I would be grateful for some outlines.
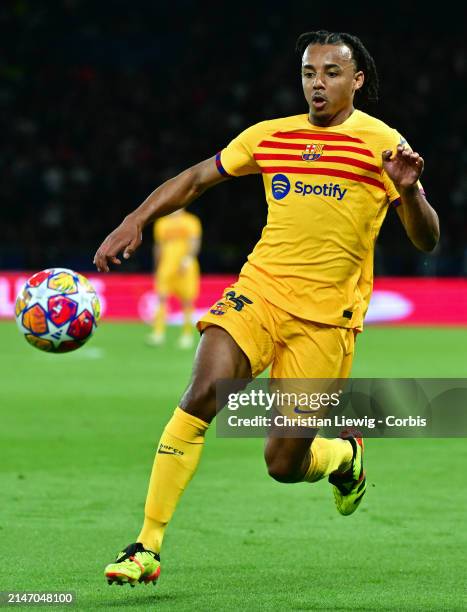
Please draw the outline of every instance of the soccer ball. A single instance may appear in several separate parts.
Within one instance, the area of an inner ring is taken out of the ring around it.
[[[15,309],[16,321],[20,331],[31,345],[43,351],[58,353],[74,351],[85,343],[93,334],[100,316],[100,303],[94,288],[86,277],[69,269],[63,268],[51,268],[37,273],[27,280],[16,299]]]

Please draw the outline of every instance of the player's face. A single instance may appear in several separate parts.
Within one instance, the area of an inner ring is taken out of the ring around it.
[[[346,45],[324,45],[314,44],[308,46],[303,55],[302,62],[302,81],[305,97],[310,107],[310,120],[313,124],[325,126],[337,125],[346,120],[353,110],[353,98],[356,90],[363,86],[364,76],[362,71],[357,71],[352,56],[352,50]]]

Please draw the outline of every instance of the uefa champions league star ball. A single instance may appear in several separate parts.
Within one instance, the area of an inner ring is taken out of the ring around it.
[[[63,268],[50,268],[37,273],[27,280],[16,299],[15,310],[16,321],[19,329],[29,343],[42,351],[60,353],[74,351],[83,345],[92,336],[100,316],[100,303],[94,288],[86,277],[69,269]]]

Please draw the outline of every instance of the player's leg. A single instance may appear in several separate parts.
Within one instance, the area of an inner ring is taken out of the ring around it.
[[[166,526],[185,487],[191,478],[198,464],[203,446],[205,433],[216,413],[216,382],[220,379],[250,379],[263,371],[272,360],[273,344],[271,337],[261,323],[264,316],[264,300],[241,286],[236,285],[228,289],[221,301],[217,302],[197,325],[203,334],[197,350],[191,381],[161,438],[153,467],[145,509],[145,521],[138,540],[144,544],[146,548],[159,552]]]
[[[166,526],[172,515],[179,498],[195,471],[201,455],[206,431],[216,413],[216,381],[221,378],[251,378],[251,371],[248,359],[230,335],[223,328],[211,326],[202,335],[195,359],[192,378],[174,414],[162,434],[155,459],[149,487],[145,509],[145,521],[138,540],[147,548],[159,553]]]
[[[352,454],[352,447],[350,442],[339,438],[330,440],[311,435],[303,438],[284,438],[272,436],[267,438],[265,450],[265,458],[269,475],[280,482],[291,483],[304,481],[315,482],[324,478],[335,472],[345,473],[351,468]]]
[[[303,481],[305,475],[309,468],[311,459],[310,448],[314,438],[314,434],[312,432],[309,436],[301,438],[282,438],[270,436],[266,439],[265,454],[265,458],[269,475],[277,481],[285,483],[291,483]]]
[[[144,524],[135,544],[131,545],[120,554],[116,562],[106,567],[105,574],[109,582],[127,583],[156,581],[160,570],[159,554],[166,527],[172,516],[183,491],[191,479],[198,465],[204,442],[205,433],[216,412],[216,380],[220,378],[251,378],[250,361],[231,336],[223,328],[211,326],[204,331],[197,352],[191,381],[172,417],[165,428],[160,440],[153,465],[146,502]]]
[[[166,527],[185,488],[192,476],[200,459],[205,433],[216,412],[215,391],[216,380],[220,378],[250,379],[263,371],[272,361],[274,346],[272,338],[263,324],[264,319],[268,317],[263,298],[238,283],[228,288],[223,296],[198,323],[198,329],[204,332],[197,351],[192,379],[177,409],[163,432],[153,466],[145,509],[145,521],[137,542],[122,552],[119,560],[106,568],[105,573],[112,581],[131,582],[157,579],[159,568],[159,552]]]
[[[356,484],[355,475],[359,486],[364,478],[361,440],[350,436],[329,440],[315,435],[316,431],[308,437],[305,430],[304,437],[300,438],[276,437],[272,435],[268,437],[265,450],[265,457],[270,475],[281,482],[315,482],[329,476],[331,482],[344,480],[353,490]],[[284,321],[276,327],[284,334],[276,354],[271,373],[272,378],[297,379],[332,379],[347,378],[350,374],[354,348],[354,331],[301,321]],[[356,508],[361,498],[357,499],[357,504],[352,506],[351,497],[341,501],[341,508],[336,497],[339,512],[348,514]]]

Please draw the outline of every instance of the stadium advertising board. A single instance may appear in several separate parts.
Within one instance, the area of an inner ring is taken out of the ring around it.
[[[467,324],[467,279],[400,278],[376,278],[374,291],[365,323],[425,325],[452,325]],[[149,274],[125,274],[113,273],[108,275],[88,274],[89,279],[99,295],[103,319],[122,320],[137,320],[150,321],[156,305],[156,297],[153,290],[153,277]],[[25,281],[34,271],[28,272],[0,272],[0,318],[13,318],[16,296]],[[200,315],[218,299],[224,289],[236,279],[232,276],[204,275],[201,280],[201,289],[195,316]],[[182,316],[177,300],[171,299],[169,320],[172,324],[181,322]]]

